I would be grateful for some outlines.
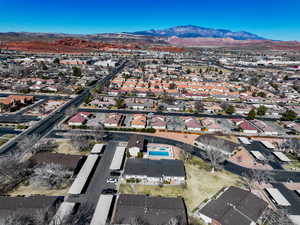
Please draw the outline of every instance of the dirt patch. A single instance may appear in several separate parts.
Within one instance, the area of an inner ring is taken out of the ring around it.
[[[8,195],[12,196],[25,195],[23,196],[37,195],[56,196],[65,196],[67,193],[69,189],[69,187],[62,189],[57,189],[59,190],[53,189],[55,190],[50,190],[45,188],[39,187],[34,187],[30,185],[26,186],[23,184],[18,185],[13,191],[9,192]]]
[[[74,148],[69,140],[60,140],[58,141],[57,142],[58,146],[54,151],[54,152],[63,154],[80,155],[87,155],[90,153],[88,152],[79,152]]]

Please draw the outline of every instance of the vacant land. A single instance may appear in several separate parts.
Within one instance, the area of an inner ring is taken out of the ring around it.
[[[226,171],[222,171],[211,173],[209,164],[193,156],[185,165],[187,176],[187,186],[165,186],[161,187],[157,186],[146,186],[137,184],[133,185],[125,184],[121,184],[120,189],[120,193],[147,194],[157,196],[163,196],[174,197],[181,196],[184,198],[189,214],[191,215],[193,210],[204,200],[211,197],[217,193],[221,188],[228,186],[244,186],[240,178],[240,177]]]
[[[15,196],[22,195],[26,196],[35,195],[39,195],[56,196],[63,196],[67,194],[69,187],[62,189],[52,189],[50,190],[46,188],[38,187],[34,187],[30,185],[27,186],[23,184],[21,184],[18,186],[12,191],[8,193],[7,194],[11,196]]]
[[[60,140],[58,141],[57,142],[58,146],[57,149],[54,150],[55,152],[64,154],[81,155],[87,155],[90,153],[88,152],[79,152],[75,149],[74,148],[69,140]]]

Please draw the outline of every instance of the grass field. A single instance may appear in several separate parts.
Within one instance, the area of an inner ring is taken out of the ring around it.
[[[69,140],[60,140],[58,141],[57,142],[58,146],[56,150],[55,148],[55,152],[64,154],[81,155],[87,155],[90,153],[88,152],[79,152],[75,149],[74,148]]]
[[[26,195],[24,196],[37,195],[56,196],[63,196],[67,194],[69,187],[62,189],[58,189],[50,190],[45,188],[39,187],[33,187],[29,185],[27,186],[23,184],[21,184],[18,186],[12,191],[8,193],[7,194],[11,196]]]
[[[120,193],[135,194],[147,194],[155,196],[159,196],[174,197],[181,196],[184,198],[188,211],[189,215],[191,215],[193,210],[204,200],[211,197],[217,193],[221,188],[228,186],[243,186],[242,182],[239,176],[233,174],[225,171],[220,171],[213,173],[210,172],[210,165],[200,159],[194,157],[185,164],[187,178],[187,183],[186,187],[182,186],[165,186],[161,187],[157,186],[146,186],[138,184],[131,186],[128,184],[121,184],[120,189]]]

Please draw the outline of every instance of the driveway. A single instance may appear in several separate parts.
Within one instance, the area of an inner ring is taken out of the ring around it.
[[[266,159],[269,159],[268,164],[274,169],[283,169],[279,160],[273,155],[272,151],[265,147],[261,142],[257,141],[252,141],[251,144],[245,144],[244,146],[249,152],[250,154],[250,151],[258,151],[265,156]]]
[[[74,202],[87,203],[90,207],[95,207],[98,201],[100,196],[103,189],[109,188],[116,189],[116,184],[110,184],[106,183],[106,180],[110,175],[111,170],[109,169],[110,167],[111,162],[114,156],[115,150],[119,143],[118,142],[110,141],[106,146],[104,152],[101,157],[92,173],[94,174],[92,174],[85,192],[82,194],[75,196],[67,196],[66,201],[70,202]]]

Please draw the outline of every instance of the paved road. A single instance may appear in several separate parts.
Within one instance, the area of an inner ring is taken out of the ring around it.
[[[6,134],[19,134],[23,131],[12,129],[13,128],[8,128],[0,127],[0,136]]]
[[[184,143],[179,141],[161,137],[156,137],[144,135],[145,139],[150,143],[157,143],[171,145],[176,146],[192,154],[205,160],[207,160],[204,151],[195,146]],[[279,182],[288,182],[286,181],[300,182],[300,172],[275,169],[271,171],[269,170],[265,170],[271,177],[274,181]],[[247,173],[249,173],[252,169],[240,166],[231,162],[226,161],[224,165],[224,169],[238,175],[243,176]],[[128,141],[129,137],[132,133],[121,132],[107,131],[107,135],[106,140],[122,141]],[[78,131],[72,131],[70,136],[68,133],[68,131],[58,130],[54,130],[46,137],[51,138],[68,138]],[[92,136],[89,131],[80,131],[83,132],[87,132],[87,136]]]
[[[98,201],[100,196],[103,189],[109,188],[116,189],[116,185],[114,184],[110,184],[106,183],[107,176],[108,178],[109,176],[111,171],[109,168],[115,152],[116,148],[117,147],[119,143],[118,142],[110,141],[107,145],[104,152],[101,157],[97,164],[96,168],[95,168],[84,193],[78,196],[70,196],[66,198],[66,201],[71,202],[89,203],[88,204],[89,206],[94,207],[95,207]]]
[[[115,74],[119,73],[124,67],[125,63],[127,62],[123,62],[119,67],[114,70],[111,74],[100,80],[100,81],[93,85],[87,88],[80,94],[67,103],[58,110],[39,122],[35,125],[31,127],[17,137],[12,141],[6,144],[0,148],[0,154],[4,154],[13,149],[19,141],[27,135],[31,135],[35,134],[40,136],[41,138],[45,135],[52,129],[61,121],[63,120],[65,111],[69,108],[73,106],[77,107],[83,102],[85,98],[95,86],[99,84],[103,84],[113,78]]]
[[[152,113],[156,115],[173,116],[184,116],[203,117],[207,117],[219,119],[223,119],[246,118],[246,116],[236,115],[219,115],[215,114],[199,113],[195,113],[175,112],[163,112],[155,111],[157,112],[152,111],[132,110],[121,109],[117,110],[107,109],[96,109],[84,108],[80,108],[79,111],[82,111],[96,113],[114,113],[133,114],[147,114]],[[271,118],[259,118],[260,120],[271,121],[276,121],[279,119]]]
[[[25,115],[7,114],[3,114],[1,115],[0,116],[0,123],[24,123],[32,121],[39,121],[40,119],[39,117],[35,116]]]
[[[90,183],[88,187],[86,192],[87,196],[87,200],[89,203],[93,203],[96,205],[97,202],[100,196],[102,190],[107,188],[111,188],[115,189],[116,188],[115,184],[107,184],[106,181],[107,177],[109,177],[111,171],[109,170],[117,145],[118,147],[118,142],[109,142],[106,147],[106,148],[96,169],[93,178]]]

